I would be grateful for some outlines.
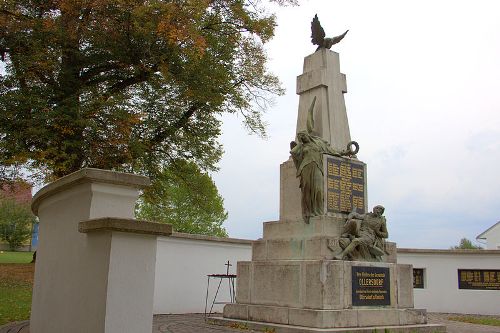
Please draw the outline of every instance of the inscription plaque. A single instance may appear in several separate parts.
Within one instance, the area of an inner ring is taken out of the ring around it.
[[[353,266],[352,269],[352,306],[379,306],[390,305],[390,277],[389,268],[385,267]]]
[[[327,155],[326,160],[326,200],[327,212],[332,213],[348,213],[356,209],[356,212],[363,214],[365,211],[365,165],[361,162],[356,163],[348,159]]]
[[[424,269],[420,268],[413,268],[413,288],[419,288],[423,289],[424,287]]]
[[[458,288],[461,289],[489,290],[500,290],[500,270],[490,269],[458,269]]]

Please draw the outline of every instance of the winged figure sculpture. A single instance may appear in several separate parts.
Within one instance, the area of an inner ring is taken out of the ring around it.
[[[322,48],[330,49],[334,45],[341,41],[345,36],[349,30],[347,30],[342,34],[338,36],[330,38],[325,38],[326,35],[324,30],[321,25],[319,20],[317,14],[316,14],[311,23],[311,40],[314,45],[319,45],[316,51]]]

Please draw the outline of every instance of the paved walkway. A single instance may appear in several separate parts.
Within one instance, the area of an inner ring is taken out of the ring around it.
[[[428,323],[442,324],[446,326],[448,333],[500,333],[500,327],[498,326],[481,325],[475,324],[465,323],[457,321],[451,321],[447,319],[450,317],[463,317],[468,315],[458,314],[434,313],[428,313]],[[486,317],[493,317],[500,320],[500,316],[483,316]],[[478,317],[476,314],[474,317]]]
[[[255,332],[250,330],[243,331],[239,329],[206,324],[204,320],[203,314],[184,314],[180,315],[155,315],[153,325],[153,333],[228,333]],[[441,324],[447,325],[447,333],[500,333],[500,327],[471,324],[448,320],[449,317],[462,315],[435,313],[428,313],[428,323]],[[16,323],[0,327],[0,333],[29,333],[28,321]],[[500,316],[495,316],[495,318],[500,319]]]

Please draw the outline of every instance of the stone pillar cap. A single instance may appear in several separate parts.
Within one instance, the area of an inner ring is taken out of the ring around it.
[[[89,233],[101,231],[114,231],[139,234],[145,234],[161,236],[170,236],[172,233],[172,224],[167,224],[154,222],[141,220],[109,217],[104,217],[80,222],[78,226],[78,231],[81,233]]]
[[[41,202],[47,198],[68,188],[79,184],[91,182],[104,183],[127,186],[135,188],[143,188],[149,186],[151,183],[149,177],[127,173],[117,172],[109,170],[105,170],[92,168],[85,168],[60,178],[53,182],[45,186],[37,192],[33,198],[31,206],[32,212],[36,215],[38,215],[38,209]]]

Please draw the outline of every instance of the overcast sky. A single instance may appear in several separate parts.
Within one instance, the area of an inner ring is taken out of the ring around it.
[[[400,247],[425,248],[448,248],[464,237],[473,239],[500,219],[500,90],[500,1],[350,1],[302,1],[302,6],[277,9],[277,33],[267,48],[270,58],[269,69],[279,77],[287,91],[266,114],[269,138],[265,140],[247,134],[236,116],[225,117],[221,140],[225,148],[225,154],[220,164],[220,170],[214,177],[230,216],[225,225],[231,237],[256,239],[262,236],[262,222],[278,220],[279,213],[279,164],[289,159],[289,141],[294,139],[299,97],[295,93],[296,76],[302,73],[303,58],[316,50],[310,42],[310,21],[316,12],[327,35],[337,35],[350,28],[345,40],[331,48],[340,54],[341,71],[347,75],[348,92],[345,96],[352,139],[360,144],[359,159],[367,163],[368,203],[370,209],[377,204],[385,205],[390,237]]]

